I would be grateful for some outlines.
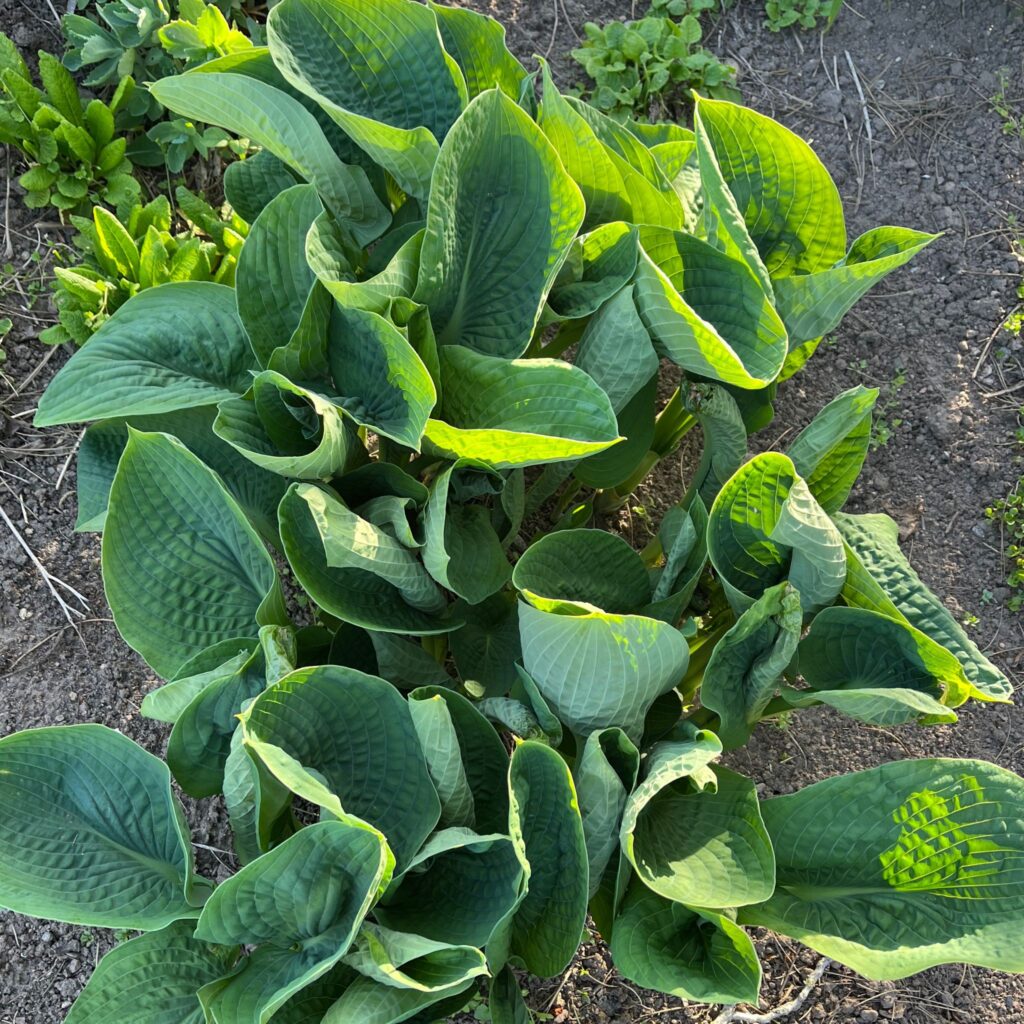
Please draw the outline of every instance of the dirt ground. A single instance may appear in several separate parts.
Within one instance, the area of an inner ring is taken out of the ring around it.
[[[884,510],[900,522],[904,544],[921,574],[960,619],[977,616],[972,635],[1017,683],[1024,663],[1024,617],[1008,611],[999,533],[984,519],[983,508],[1008,491],[1021,472],[1013,437],[1024,386],[1020,343],[998,332],[1022,272],[1010,242],[1024,233],[1024,139],[1004,133],[988,99],[1000,90],[1024,111],[1024,10],[1008,0],[857,0],[847,3],[831,33],[771,34],[763,28],[759,0],[743,0],[710,35],[709,47],[738,66],[745,101],[807,136],[832,172],[846,203],[850,236],[885,222],[946,233],[942,239],[864,300],[798,378],[783,387],[776,424],[754,443],[766,448],[795,433],[838,391],[860,383],[881,387],[882,431],[852,502],[853,511]],[[47,570],[82,594],[89,608],[76,633],[66,623],[30,558],[0,520],[0,732],[90,719],[113,726],[160,753],[166,732],[139,716],[139,703],[156,679],[115,633],[102,593],[97,537],[73,534],[75,429],[35,431],[30,419],[41,392],[67,353],[40,348],[33,338],[50,318],[41,290],[50,248],[64,236],[23,210],[7,164],[3,238],[14,272],[0,275],[0,314],[15,320],[0,370],[0,504]],[[981,756],[1024,775],[1024,711],[1019,694],[1013,707],[968,707],[954,726],[889,730],[858,727],[827,712],[805,712],[782,728],[763,727],[733,765],[757,779],[764,794],[784,793],[823,777],[908,756]],[[870,983],[833,964],[791,1021],[904,1021],[910,1024],[1024,1024],[1024,980],[977,968],[937,968],[900,983]],[[0,1024],[57,1024],[112,936],[0,913]],[[638,990],[618,978],[603,947],[588,945],[563,980],[531,984],[530,1005],[557,1020],[586,1024],[695,1024],[712,1020],[717,1011]],[[583,22],[631,15],[645,0],[479,0],[471,5],[503,19],[518,55],[548,54],[564,87],[577,77],[566,55],[577,42]],[[793,943],[760,933],[765,976],[760,1012],[794,998],[820,957]],[[0,0],[0,26],[23,47],[57,46],[53,15],[41,0]],[[635,505],[656,516],[682,492],[683,466],[671,461],[639,492]],[[196,839],[209,844],[217,808],[188,806]],[[642,539],[643,519],[635,514],[623,526]]]

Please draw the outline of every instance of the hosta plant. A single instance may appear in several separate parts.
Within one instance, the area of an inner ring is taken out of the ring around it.
[[[42,332],[39,339],[51,345],[71,341],[82,346],[126,301],[143,290],[174,281],[209,281],[233,285],[236,263],[249,226],[228,208],[218,211],[195,194],[180,186],[176,191],[177,206],[174,210],[166,196],[159,196],[145,204],[136,204],[123,221],[104,208],[95,206],[91,219],[72,216],[71,220],[79,232],[75,240],[83,262],[71,267],[56,266],[53,300],[58,312],[58,322]]]
[[[747,926],[767,926],[875,978],[899,978],[948,960],[1024,971],[1024,779],[984,761],[928,759],[889,764],[760,801],[753,781],[721,763],[766,718],[817,706],[886,727],[952,722],[965,701],[1008,701],[1011,688],[909,566],[890,518],[842,511],[867,453],[875,392],[859,387],[837,396],[782,451],[747,456],[747,429],[770,417],[772,392],[867,288],[931,240],[907,228],[877,227],[848,246],[837,191],[810,148],[772,120],[726,102],[699,100],[695,127],[620,125],[530,76],[505,49],[500,26],[469,11],[401,0],[283,0],[269,16],[268,44],[153,86],[168,108],[251,138],[262,151],[229,169],[227,195],[252,223],[231,288],[212,282],[171,282],[131,297],[62,369],[38,405],[38,425],[90,421],[78,458],[79,528],[101,530],[104,587],[118,630],[165,683],[146,695],[143,713],[171,725],[165,762],[95,724],[28,731],[0,739],[0,904],[25,914],[142,932],[103,959],[67,1020],[261,1024],[432,1022],[464,1006],[486,983],[493,1021],[528,1021],[514,968],[554,977],[572,961],[589,913],[626,978],[690,1000],[756,1003],[761,972]],[[643,553],[602,528],[546,529],[553,494],[577,524],[611,503],[697,424],[704,452]],[[193,798],[223,800],[240,869],[218,885],[198,874],[172,779]],[[681,389],[657,409],[659,361],[681,368]]]

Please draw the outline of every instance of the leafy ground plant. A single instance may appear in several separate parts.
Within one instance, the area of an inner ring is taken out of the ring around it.
[[[843,512],[868,448],[876,391],[855,387],[829,403],[784,451],[747,456],[747,430],[770,418],[772,388],[798,368],[865,290],[932,240],[908,228],[878,227],[848,245],[838,193],[811,149],[775,121],[723,101],[698,100],[694,129],[618,123],[545,81],[541,102],[495,22],[461,9],[396,0],[284,0],[270,13],[267,44],[154,85],[168,109],[253,139],[262,151],[228,169],[226,192],[251,223],[231,287],[211,282],[169,282],[131,297],[65,365],[39,403],[38,425],[91,421],[79,448],[79,529],[101,530],[104,586],[118,630],[166,683],[146,696],[143,713],[171,725],[165,763],[96,724],[26,731],[0,739],[0,904],[24,914],[144,932],[104,958],[67,1019],[73,1024],[126,1020],[356,1024],[438,1020],[466,1005],[486,983],[493,1021],[529,1021],[514,968],[554,977],[574,957],[589,911],[626,978],[690,1000],[756,1003],[761,970],[746,926],[767,926],[875,978],[899,978],[945,961],[1024,971],[1024,779],[980,760],[910,760],[828,780],[784,797],[759,801],[754,782],[720,764],[763,720],[825,704],[857,721],[890,726],[952,722],[965,701],[1008,701],[1011,687],[912,570],[889,517]],[[557,492],[584,509],[621,494],[693,425],[703,431],[704,455],[643,553],[600,528],[543,529],[518,557],[526,512]],[[223,795],[241,869],[219,885],[199,876],[172,779],[196,799]],[[681,391],[656,409],[659,359],[683,368]],[[307,617],[295,622],[283,600],[283,574],[304,594]]]
[[[766,25],[771,31],[776,32],[795,25],[808,30],[812,30],[818,27],[819,22],[823,23],[823,27],[831,27],[842,8],[842,0],[765,0]]]
[[[211,147],[228,144],[228,136],[218,129],[203,128],[183,119],[164,119],[164,109],[148,90],[148,83],[211,59],[250,48],[253,41],[228,18],[239,5],[192,0],[111,0],[105,3],[78,5],[83,14],[69,13],[61,22],[67,46],[64,62],[70,70],[83,72],[84,86],[97,89],[112,88],[127,75],[138,86],[124,104],[118,123],[119,130],[134,133],[127,153],[134,163],[144,166],[167,166],[172,173],[179,173],[187,160],[197,153],[205,158]],[[146,132],[134,132],[152,124]]]
[[[718,5],[684,0],[654,0],[646,17],[626,22],[612,21],[602,26],[590,21],[584,25],[585,40],[571,54],[594,84],[585,94],[598,109],[619,119],[632,116],[655,120],[677,116],[687,105],[688,90],[695,89],[708,96],[734,99],[739,97],[734,85],[735,68],[720,62],[700,44],[703,33],[700,12]]]
[[[26,192],[25,203],[31,208],[53,207],[62,213],[89,211],[96,204],[127,211],[141,193],[126,156],[126,138],[115,133],[115,117],[129,100],[134,88],[131,78],[121,79],[109,104],[97,99],[83,100],[71,75],[54,56],[41,52],[39,58],[40,89],[33,82],[31,73],[11,40],[0,32],[0,142],[19,150],[29,162],[29,168],[18,180]]]
[[[174,281],[208,281],[233,285],[236,263],[249,226],[229,209],[218,211],[182,186],[177,191],[177,209],[173,209],[167,197],[159,196],[146,204],[136,204],[123,221],[103,207],[94,207],[92,218],[71,217],[79,233],[74,241],[83,261],[71,267],[56,266],[53,300],[58,312],[58,323],[42,332],[39,339],[52,345],[70,341],[82,346],[128,299],[145,289]],[[184,230],[173,230],[175,220],[183,222]]]

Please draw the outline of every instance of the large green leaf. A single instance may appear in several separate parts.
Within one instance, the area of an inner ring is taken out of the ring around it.
[[[825,264],[815,272],[787,276],[774,282],[777,307],[789,334],[791,348],[820,337],[835,329],[845,314],[867,291],[891,272],[906,263],[940,236],[904,228],[887,226],[873,229],[860,236],[852,245],[849,252],[833,265]]]
[[[747,433],[740,410],[734,398],[725,388],[713,384],[699,383],[689,387],[683,399],[684,405],[700,426],[703,434],[703,445],[700,461],[687,490],[687,495],[698,494],[706,509],[710,508],[723,485],[739,468],[747,455]]]
[[[404,0],[377,0],[372,5],[358,0],[285,0],[273,8],[267,24],[268,43],[276,65],[294,87],[317,102],[368,155],[391,174],[403,190],[419,200],[427,200],[433,167],[438,155],[439,145],[467,101],[466,86],[460,68],[442,46],[435,15],[427,7]]]
[[[713,733],[701,732],[688,739],[668,740],[657,743],[648,755],[645,778],[626,803],[620,833],[623,851],[644,884],[664,898],[692,906],[720,908],[741,906],[765,900],[774,888],[775,867],[771,844],[760,815],[753,781],[722,767],[707,767],[722,749]]]
[[[853,572],[842,594],[847,603],[901,616],[940,646],[952,651],[961,664],[965,679],[976,690],[971,695],[984,700],[1006,701],[1012,696],[1013,688],[1005,674],[983,655],[938,597],[928,589],[900,550],[898,525],[889,517],[881,514],[855,516],[841,513],[834,516],[835,522],[856,561],[857,573]]]
[[[626,286],[610,297],[589,320],[580,339],[575,365],[592,377],[607,395],[615,411],[620,414],[658,370],[658,358],[636,306],[632,287]]]
[[[425,543],[423,553],[424,565],[435,581],[464,599],[471,605],[478,604],[501,589],[511,576],[511,569],[491,520],[491,510],[484,505],[459,500],[459,485],[477,479],[488,479],[488,475],[480,474],[467,465],[458,462],[437,476],[432,483],[424,517]],[[504,482],[497,478],[498,487]]]
[[[477,947],[435,941],[419,935],[396,931],[365,922],[356,940],[354,947],[345,957],[345,963],[365,977],[391,987],[439,993],[487,973],[486,961],[482,952]]]
[[[328,359],[341,405],[356,422],[417,451],[437,397],[435,387],[427,368],[410,343],[394,325],[378,314],[360,309],[348,309],[336,304],[332,314],[328,346]]]
[[[274,349],[286,344],[298,328],[316,278],[304,257],[306,236],[315,220],[323,213],[323,206],[314,186],[296,185],[281,192],[267,205],[253,223],[238,260],[235,280],[239,314],[261,366],[267,366]]]
[[[511,98],[518,101],[524,80],[527,76],[526,70],[505,46],[505,27],[493,18],[468,9],[438,4],[428,0],[428,6],[434,12],[445,48],[462,69],[470,99],[491,88],[498,87]]]
[[[772,451],[756,456],[741,467],[723,486],[711,510],[708,528],[708,546],[711,562],[723,580],[729,600],[737,611],[741,611],[770,587],[788,578],[800,595],[805,614],[831,604],[842,589],[847,569],[842,538],[788,458]]]
[[[785,327],[748,265],[686,232],[646,226],[640,229],[641,253],[634,292],[638,310],[660,354],[692,373],[747,389],[762,388],[774,380],[783,366],[788,347]]]
[[[248,395],[221,402],[213,427],[214,433],[247,459],[261,468],[287,477],[301,479],[328,479],[361,458],[365,460],[365,451],[354,430],[345,420],[339,408],[321,395],[293,383],[281,374],[267,369],[256,376]]]
[[[377,919],[388,927],[455,944],[482,947],[488,943],[495,929],[519,903],[524,887],[524,872],[513,840],[504,835],[480,835],[466,828],[449,828],[432,836],[410,863],[408,870],[396,879],[374,912]]]
[[[570,529],[548,534],[529,546],[516,564],[512,579],[516,588],[546,599],[586,604],[598,609],[618,614],[628,614],[645,606],[651,600],[651,585],[642,559],[623,537],[602,530],[592,529]]]
[[[218,641],[255,634],[260,624],[286,621],[277,575],[270,555],[219,478],[176,439],[166,434],[131,432],[111,489],[102,549],[104,589],[116,624],[124,640],[162,676],[169,679],[188,659]]]
[[[211,685],[231,678],[244,671],[258,649],[259,643],[255,636],[220,641],[201,651],[182,665],[168,682],[145,695],[140,710],[143,715],[158,721],[174,724],[192,701]]]
[[[223,786],[225,765],[231,749],[232,737],[238,724],[237,717],[245,702],[261,692],[267,684],[266,659],[257,647],[242,664],[240,658],[233,659],[237,667],[213,680],[194,697],[178,716],[168,741],[167,762],[178,783],[190,795],[198,798],[216,795]],[[261,632],[277,628],[264,626]]]
[[[371,629],[423,635],[450,631],[459,624],[458,620],[443,616],[446,605],[441,591],[412,552],[393,538],[390,534],[357,515],[327,491],[316,486],[298,484],[287,492],[280,509],[282,542],[290,564],[299,582],[321,608],[345,621]]]
[[[366,267],[358,280],[352,262],[355,257],[342,225],[328,214],[324,214],[315,221],[306,238],[306,260],[322,284],[342,307],[366,309],[381,314],[385,313],[391,300],[400,296],[410,297],[415,287],[423,236],[420,220],[404,227],[398,226],[376,246],[370,260],[374,262],[392,234],[412,233],[406,237],[382,267]]]
[[[616,221],[604,224],[585,234],[577,237],[548,297],[549,309],[546,313],[545,320],[574,320],[590,316],[631,281],[635,273],[638,257],[638,233],[636,227],[627,222]]]
[[[439,820],[440,807],[405,700],[394,687],[377,677],[339,666],[330,665],[297,670],[261,694],[243,714],[246,744],[258,754],[283,783],[303,797],[292,774],[285,775],[280,768],[290,762],[293,768],[324,783],[335,798],[326,809],[362,818],[382,831],[401,866],[407,863]]]
[[[820,690],[825,703],[833,703],[829,696],[839,697],[839,709],[869,721],[881,714],[887,724],[897,724],[926,714],[934,720],[955,721],[957,717],[947,709],[964,702],[968,693],[962,685],[960,665],[955,656],[906,623],[871,610],[853,607],[833,607],[820,612],[799,647],[799,671],[818,698]],[[860,695],[856,703],[844,707],[841,695],[850,690]]]
[[[224,765],[223,796],[231,827],[234,847],[240,863],[246,864],[266,852],[294,830],[289,810],[292,802],[292,794],[244,744],[243,730],[236,728],[231,737],[230,750]]]
[[[433,783],[441,803],[440,825],[445,826],[472,828],[475,822],[475,800],[469,784],[461,749],[449,707],[438,694],[428,699],[409,701],[408,706]]]
[[[236,947],[212,946],[193,937],[194,923],[181,921],[120,944],[103,957],[65,1019],[65,1024],[109,1024],[114,1021],[136,1020],[148,1024],[203,1024],[204,1016],[197,995],[199,989],[229,972],[237,953]]]
[[[682,679],[688,660],[688,647],[682,635],[669,623],[637,615],[619,615],[572,605],[548,611],[521,600],[519,610],[523,665],[563,723],[582,736],[603,728],[618,726],[635,742],[640,739],[644,718],[654,700]]]
[[[584,216],[583,198],[539,128],[510,98],[497,89],[484,92],[470,103],[444,141],[434,171],[415,299],[429,306],[440,344],[462,344],[483,353],[511,358],[521,355],[530,341],[548,291]]]
[[[257,947],[225,983],[216,983],[207,990],[204,1005],[217,1021],[241,1021],[264,1024],[288,998],[328,970],[346,953],[384,878],[387,863],[386,848],[380,836],[369,830],[338,821],[326,821],[308,826],[222,883],[206,903],[195,931],[198,939],[223,945],[243,944]]]
[[[589,229],[614,221],[663,225],[670,228],[682,228],[684,217],[683,210],[674,194],[665,192],[649,181],[612,148],[600,139],[588,122],[558,91],[545,61],[543,67],[543,100],[540,106],[538,122],[568,172],[580,188],[586,204],[585,228]]]
[[[679,504],[668,510],[659,526],[658,538],[665,564],[650,570],[653,587],[652,602],[643,613],[675,625],[689,606],[707,562],[707,533],[708,513],[700,497],[696,496],[687,508]]]
[[[503,831],[507,827],[508,803],[506,780],[508,764],[508,754],[497,732],[470,701],[452,689],[434,686],[419,687],[409,694],[410,705],[425,701],[441,700],[446,705],[458,744],[464,772],[474,801],[473,829],[481,833],[495,833]]]
[[[757,1003],[762,971],[753,944],[745,932],[726,915],[707,910],[697,910],[663,898],[635,880],[629,890],[615,922],[611,940],[611,951],[616,966],[626,978],[645,988],[651,988],[688,1000],[713,1003]]]
[[[842,393],[826,405],[790,445],[787,453],[798,473],[804,478],[811,493],[825,511],[831,513],[842,508],[859,474],[867,453],[871,434],[872,414],[879,391],[858,386]]]
[[[738,619],[715,646],[705,669],[700,691],[701,704],[718,713],[720,722],[716,730],[727,750],[743,745],[776,691],[783,673],[793,659],[802,631],[802,613],[799,593],[787,581],[766,590]],[[840,609],[827,609],[815,619],[815,624],[823,616]]]
[[[228,287],[207,282],[177,282],[145,290],[127,301],[59,371],[40,402],[34,423],[40,426],[111,417],[161,413],[210,404],[246,391],[256,362],[235,308],[235,292]]]
[[[483,688],[484,697],[495,697],[506,694],[517,678],[515,664],[521,658],[516,595],[509,592],[499,592],[479,604],[461,609],[464,625],[450,634],[449,641],[451,652],[460,676],[465,682],[472,682]]]
[[[195,917],[191,846],[181,808],[171,790],[171,775],[164,764],[122,735],[103,726],[91,724],[28,730],[0,738],[0,905],[15,912],[83,925],[132,929],[160,929],[178,919]]]
[[[236,213],[251,224],[276,195],[298,183],[295,175],[288,166],[267,150],[260,150],[254,154],[229,164],[224,171],[223,182],[225,197]]]
[[[262,470],[213,434],[216,406],[182,409],[171,413],[99,421],[88,427],[79,446],[76,473],[79,511],[76,531],[102,530],[106,519],[110,489],[122,454],[127,443],[129,426],[139,431],[165,433],[174,436],[216,473],[264,540],[279,545],[277,525],[277,508],[288,484],[279,475]]]
[[[786,934],[874,979],[899,979],[940,963],[963,962],[1008,971],[1024,971],[1024,781],[1010,771],[976,760],[939,759],[904,761],[830,779],[764,803],[761,809],[777,855],[778,883],[775,895],[762,905],[741,910],[741,921]]]
[[[441,418],[428,420],[425,437],[435,449],[451,457],[471,459],[496,468],[509,468],[575,459],[603,450],[618,441],[617,421],[607,396],[586,373],[564,362],[547,359],[511,360],[482,355],[461,347],[449,346],[441,350],[442,391]]]
[[[550,978],[561,973],[575,955],[585,921],[589,886],[587,849],[575,789],[567,765],[553,749],[535,741],[520,742],[513,753],[509,773],[510,813],[509,832],[524,858],[527,870],[528,889],[509,924],[508,948],[511,956],[519,959],[531,973]]]
[[[592,733],[588,736],[575,771],[575,779],[588,856],[589,872],[589,897],[595,895],[609,866],[618,867],[619,831],[628,796],[636,785],[640,763],[640,754],[636,747],[621,729],[611,728]]]
[[[844,256],[846,236],[842,205],[837,188],[823,164],[805,141],[772,119],[749,108],[728,102],[699,98],[695,112],[696,139],[701,159],[701,177],[707,190],[712,158],[769,275],[772,279],[809,274],[836,265]],[[713,189],[704,201],[715,207],[717,197]]]
[[[163,79],[150,85],[150,91],[163,105],[182,116],[218,126],[263,147],[314,185],[328,208],[349,225],[358,242],[365,245],[380,236],[390,223],[390,215],[375,194],[364,170],[344,163],[336,154],[313,115],[297,100],[283,91],[247,75],[205,71]]]

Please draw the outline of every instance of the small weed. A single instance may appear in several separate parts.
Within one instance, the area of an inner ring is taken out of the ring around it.
[[[1012,137],[1024,138],[1024,112],[1014,100],[1010,99],[1007,93],[1009,85],[1009,76],[1008,69],[1002,68],[996,72],[999,85],[998,91],[989,98],[989,102],[992,108],[1002,121],[1002,134]]]
[[[842,6],[842,0],[765,0],[766,27],[775,33],[794,25],[809,30],[817,29],[819,21],[824,22],[824,27],[831,27]]]
[[[893,415],[899,408],[899,394],[906,382],[906,370],[898,367],[892,379],[881,387],[870,439],[870,449],[874,451],[887,445],[894,431],[902,425],[903,418]]]
[[[1018,611],[1024,608],[1024,478],[1021,478],[1007,496],[998,500],[985,510],[986,517],[992,521],[998,523],[1002,529],[1004,540],[1004,555],[1010,563],[1011,569],[1006,581],[1013,593],[1007,605],[1011,610]]]

